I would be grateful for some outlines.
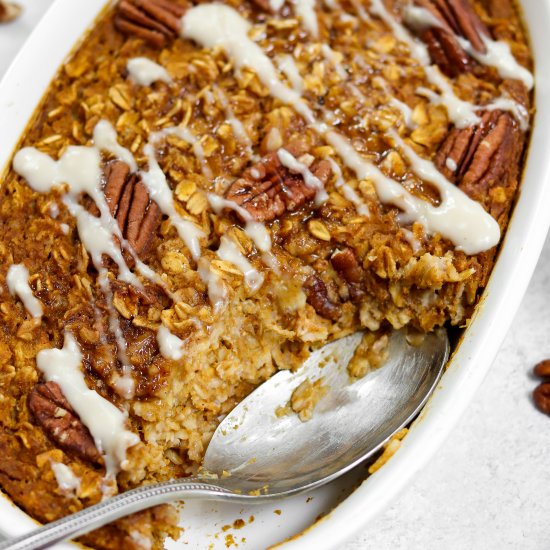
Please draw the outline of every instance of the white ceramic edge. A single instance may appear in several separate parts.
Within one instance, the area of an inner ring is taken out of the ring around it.
[[[538,261],[550,224],[548,209],[550,202],[550,58],[548,54],[548,29],[550,25],[550,0],[522,0],[522,4],[536,62],[536,118],[520,195],[497,262],[482,300],[436,391],[409,432],[397,453],[376,473],[365,480],[361,486],[327,516],[300,535],[276,547],[286,550],[310,548],[322,550],[339,547],[383,511],[404,487],[412,476],[428,462],[452,431],[487,374],[505,337],[522,300]]]
[[[378,472],[369,478],[349,497],[326,517],[299,536],[280,546],[288,550],[308,548],[327,549],[340,545],[381,512],[404,486],[414,473],[424,466],[450,433],[484,378],[503,340],[520,303],[536,265],[550,222],[546,212],[550,199],[550,159],[544,148],[550,141],[550,59],[544,54],[545,30],[550,27],[550,0],[524,0],[523,4],[537,62],[537,118],[522,191],[498,261],[480,307],[435,394],[405,439],[398,453]],[[3,121],[0,137],[0,171],[4,167],[53,75],[106,2],[102,0],[79,2],[72,0],[57,0],[34,31],[0,84],[0,115]],[[35,522],[5,498],[0,498],[1,527],[7,535],[16,536],[36,526]],[[46,42],[49,48],[37,66],[35,56]],[[71,21],[71,25],[57,33],[59,19]],[[29,81],[28,68],[33,67],[32,88],[25,87]],[[74,549],[73,545],[63,544],[57,548]]]

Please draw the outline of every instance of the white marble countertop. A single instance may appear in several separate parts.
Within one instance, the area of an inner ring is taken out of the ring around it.
[[[345,546],[345,550],[373,549],[472,550],[496,550],[511,549],[540,550],[550,547],[550,419],[536,410],[532,404],[530,395],[537,382],[530,375],[533,365],[539,360],[550,356],[550,265],[550,239],[546,245],[537,270],[506,340],[488,376],[467,412],[446,443],[416,479],[379,518],[366,527],[363,532]],[[0,78],[23,42],[52,0],[19,0],[26,10],[18,22],[0,26]]]

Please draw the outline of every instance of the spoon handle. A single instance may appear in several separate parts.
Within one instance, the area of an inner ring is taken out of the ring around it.
[[[251,498],[247,495],[240,495],[195,477],[182,480],[175,480],[143,486],[105,500],[93,506],[55,521],[26,534],[0,543],[0,550],[36,550],[49,547],[56,543],[85,534],[108,523],[120,518],[156,505],[179,499],[200,498],[210,500],[245,500]]]

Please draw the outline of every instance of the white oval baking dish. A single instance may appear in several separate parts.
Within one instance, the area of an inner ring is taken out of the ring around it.
[[[550,58],[547,54],[547,30],[550,26],[550,0],[522,0],[522,4],[536,61],[536,99],[537,111],[522,189],[500,255],[481,303],[434,395],[406,437],[400,449],[382,469],[361,483],[365,476],[364,467],[310,494],[245,509],[238,506],[191,502],[185,504],[182,513],[183,539],[177,543],[168,542],[169,548],[212,548],[225,548],[232,540],[241,548],[264,548],[287,539],[280,547],[288,550],[308,548],[319,550],[338,547],[382,511],[408,481],[429,459],[450,433],[485,376],[504,338],[532,275],[550,223],[547,207],[550,202],[550,155],[546,152],[550,145]],[[100,11],[106,4],[106,0],[88,0],[84,2],[57,0],[36,29],[0,84],[0,167],[6,166],[28,121],[58,68]],[[0,532],[8,536],[21,534],[35,527],[35,522],[0,495]],[[238,530],[230,526],[239,518],[245,519],[245,526]],[[58,548],[75,548],[65,543]],[[315,521],[320,514],[325,514],[322,521]]]

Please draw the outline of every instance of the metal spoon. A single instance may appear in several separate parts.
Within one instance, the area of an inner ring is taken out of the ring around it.
[[[313,353],[296,374],[286,370],[279,372],[254,391],[226,417],[215,432],[207,450],[203,465],[204,472],[195,477],[148,485],[127,492],[42,527],[26,535],[0,543],[0,550],[32,550],[47,547],[58,542],[84,534],[124,516],[168,501],[195,498],[252,503],[286,496],[322,485],[346,472],[375,453],[395,433],[410,422],[418,413],[435,387],[448,357],[449,347],[446,331],[440,330],[426,336],[421,345],[414,347],[408,344],[403,331],[393,333],[390,339],[388,361],[380,368],[352,383],[346,368],[363,334],[356,333],[331,343]],[[276,408],[287,404],[295,388],[305,379],[315,380],[322,375],[329,392],[317,404],[311,420],[303,422],[294,413],[278,417],[275,413]]]

